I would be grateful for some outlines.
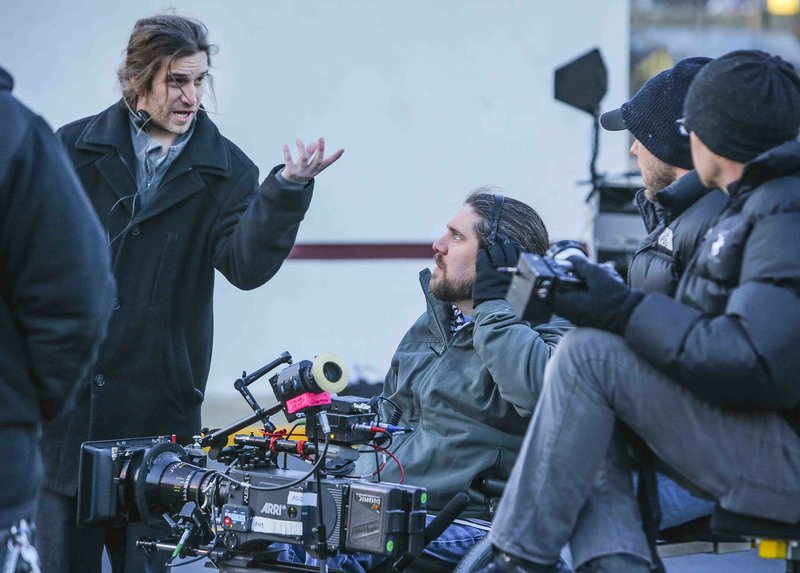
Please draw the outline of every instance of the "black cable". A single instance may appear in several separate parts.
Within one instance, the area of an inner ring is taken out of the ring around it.
[[[590,177],[591,189],[585,200],[587,204],[598,191],[599,193],[600,187],[599,183],[600,177],[596,170],[596,163],[599,153],[599,139],[600,131],[599,112],[596,108],[593,114],[594,123],[593,128],[592,149],[590,163]]]
[[[287,435],[286,434],[286,439],[292,438],[291,437],[298,426],[302,425],[306,425],[304,420],[298,420],[290,429]]]
[[[294,481],[278,486],[273,486],[269,487],[263,486],[258,486],[251,483],[245,483],[234,479],[226,475],[225,479],[242,487],[247,487],[259,491],[276,491],[288,488],[302,483],[312,476],[319,466],[324,462],[329,446],[329,434],[326,433],[323,452],[318,457],[310,471]]]
[[[402,418],[403,414],[403,410],[396,405],[395,403],[390,401],[394,409],[389,417],[388,423],[394,425],[398,425]]]
[[[379,484],[381,481],[380,469],[382,464],[388,462],[384,459],[382,463],[378,457],[379,450],[388,451],[391,447],[393,443],[393,438],[392,434],[388,433],[386,434],[382,434],[382,436],[387,436],[388,438],[387,442],[385,447],[376,443],[374,451],[376,458],[376,473],[375,471],[376,480]],[[384,454],[385,459],[386,454]]]
[[[381,463],[378,448],[377,444],[374,450],[376,469],[375,474],[377,483],[381,482],[380,470]]]
[[[315,472],[315,479],[317,487],[317,500],[318,522],[319,525],[324,527],[323,502],[321,476],[321,472]],[[331,537],[338,521],[338,512],[334,503],[335,516],[334,525],[331,531],[326,533],[325,537],[319,541],[326,544]],[[328,548],[326,546],[325,557],[327,559]],[[315,446],[319,443],[315,440]]]
[[[402,417],[403,410],[393,401],[389,398],[382,396],[378,396],[378,400],[380,401],[384,401],[390,403],[394,408],[396,412],[399,412],[399,416]]]
[[[590,161],[590,171],[593,188],[597,185],[598,174],[596,170],[596,163],[599,153],[599,135],[600,131],[599,114],[595,111],[594,117],[593,130],[592,153]]]
[[[314,474],[317,487],[317,506],[319,521],[319,525],[324,526],[323,512],[322,493],[321,475],[322,471],[315,471]],[[312,443],[313,443],[317,452],[319,452],[318,444],[318,440],[316,437],[317,432],[315,432],[315,437]],[[327,536],[325,540],[321,540],[323,543],[327,541]],[[326,432],[326,440],[329,433],[330,432]]]
[[[122,197],[115,202],[109,210],[106,216],[105,223],[106,236],[107,240],[107,245],[110,246],[122,236],[130,227],[136,214],[136,198],[140,196],[142,185],[138,185],[135,193],[133,194]],[[118,234],[111,238],[109,227],[111,215],[116,207],[125,200],[132,198],[131,214],[129,220]]]
[[[119,158],[125,167],[133,177],[136,184],[136,189],[134,194],[122,197],[115,202],[106,214],[105,223],[105,227],[108,245],[110,246],[127,232],[132,225],[137,212],[136,205],[137,196],[141,206],[141,194],[147,182],[148,176],[147,172],[148,166],[146,155],[144,160],[145,178],[140,184],[136,179],[136,173],[130,167],[121,152],[118,151]],[[131,212],[130,218],[121,231],[111,239],[109,227],[111,215],[116,207],[122,202],[132,197]],[[152,140],[149,130],[145,128],[147,122],[151,119],[149,114],[145,114],[147,118],[141,125],[134,120],[134,123],[137,128],[137,135],[142,132],[147,133],[148,141],[145,147],[149,146]],[[127,101],[123,99],[126,107],[129,112],[134,118],[140,117],[131,107]]]
[[[305,425],[305,420],[298,420],[290,429],[286,437],[287,440],[290,439],[297,427],[301,425]],[[284,452],[284,464],[283,469],[286,470],[288,469],[288,452]]]

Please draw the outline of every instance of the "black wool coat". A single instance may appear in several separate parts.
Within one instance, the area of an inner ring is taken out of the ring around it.
[[[313,181],[300,191],[282,188],[275,177],[278,165],[259,187],[257,167],[234,144],[222,136],[205,113],[199,113],[190,142],[170,166],[158,190],[142,210],[136,200],[135,159],[131,140],[128,111],[121,101],[99,114],[64,126],[58,131],[109,238],[113,272],[119,286],[108,334],[75,415],[45,428],[47,475],[45,487],[68,496],[76,493],[79,447],[82,441],[168,434],[176,434],[180,443],[186,443],[201,429],[200,414],[212,353],[214,268],[220,271],[231,283],[242,289],[253,289],[267,282],[278,270],[291,249],[312,195]]]

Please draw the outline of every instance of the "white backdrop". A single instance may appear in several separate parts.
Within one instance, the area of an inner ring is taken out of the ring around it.
[[[596,46],[601,49],[610,73],[609,90],[602,109],[614,108],[627,97],[629,17],[627,0],[563,0],[559,2],[466,0],[406,1],[219,0],[114,2],[107,0],[0,0],[0,62],[16,79],[15,94],[55,127],[109,107],[119,96],[114,75],[135,19],[169,8],[204,21],[220,51],[212,63],[217,102],[209,105],[222,132],[248,153],[264,173],[281,160],[281,143],[325,135],[329,148],[345,147],[344,158],[319,177],[314,200],[297,242],[428,242],[440,235],[447,220],[471,189],[482,184],[500,185],[508,195],[530,202],[542,215],[554,238],[590,239],[591,210],[582,203],[588,189],[576,182],[587,179],[591,136],[591,117],[553,100],[553,70]],[[230,383],[242,369],[253,370],[287,349],[297,358],[310,358],[320,351],[333,351],[374,377],[382,377],[398,339],[424,307],[416,276],[427,261],[289,261],[269,284],[253,292],[239,292],[220,278],[217,284],[215,348],[209,390],[211,396],[231,395]],[[619,134],[602,134],[600,170],[625,171],[628,139]]]

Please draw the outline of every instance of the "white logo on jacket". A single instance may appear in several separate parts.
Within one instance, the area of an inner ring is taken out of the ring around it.
[[[668,227],[658,236],[658,244],[669,251],[673,251],[673,231]]]
[[[711,245],[710,253],[712,257],[717,257],[722,248],[725,244],[725,233],[719,233],[714,241]]]

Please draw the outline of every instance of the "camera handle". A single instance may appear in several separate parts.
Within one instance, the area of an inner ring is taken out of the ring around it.
[[[275,368],[284,363],[288,364],[292,364],[292,355],[287,351],[281,354],[276,359],[249,375],[245,372],[242,372],[242,377],[238,379],[234,382],[234,387],[242,396],[254,412],[258,413],[261,409],[253,394],[249,391],[248,386]],[[275,425],[268,419],[263,419],[259,418],[263,423],[266,430],[269,432],[275,431]]]

